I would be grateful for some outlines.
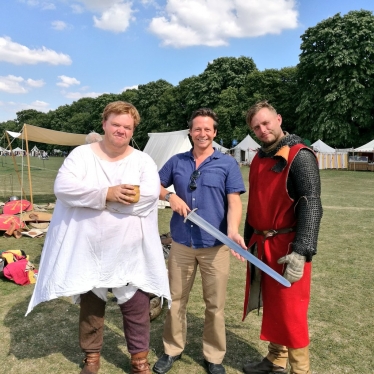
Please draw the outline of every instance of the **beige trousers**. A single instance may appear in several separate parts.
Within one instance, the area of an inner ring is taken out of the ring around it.
[[[183,351],[186,344],[187,326],[186,312],[190,292],[194,282],[198,266],[199,266],[202,280],[203,297],[205,304],[205,319],[203,333],[203,355],[207,361],[217,364],[222,363],[226,350],[226,337],[224,315],[224,310],[230,262],[230,251],[228,247],[223,245],[213,247],[196,249],[172,242],[168,263],[169,280],[172,302],[167,314],[164,329],[163,340],[165,353],[172,356],[178,355]]]
[[[299,348],[300,349],[289,348],[285,346],[276,344],[270,342],[268,348],[269,352],[267,356],[268,360],[274,364],[285,368],[287,365],[287,358],[291,368],[290,374],[311,374],[310,367],[309,351],[309,347]]]

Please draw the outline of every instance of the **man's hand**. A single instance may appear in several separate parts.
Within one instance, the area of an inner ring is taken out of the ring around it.
[[[172,210],[177,213],[184,217],[188,216],[187,215],[191,210],[185,202],[179,197],[175,194],[171,194],[169,199],[169,203]]]
[[[288,255],[284,256],[277,260],[278,264],[287,264],[287,266],[283,276],[286,279],[291,283],[293,283],[301,279],[303,275],[304,267],[305,262],[306,260],[305,256],[303,256],[295,252],[293,252]]]
[[[128,205],[134,202],[134,197],[135,199],[136,192],[133,185],[125,184],[121,184],[123,185],[112,186],[114,187],[109,187],[108,190],[107,194],[106,201],[113,202],[117,202],[121,203],[125,205]]]
[[[228,237],[236,243],[240,245],[244,250],[247,250],[247,248],[245,245],[244,239],[242,237],[239,233],[234,233],[236,234],[228,234]],[[232,255],[243,262],[247,260],[239,254],[233,250],[231,248],[231,251]]]

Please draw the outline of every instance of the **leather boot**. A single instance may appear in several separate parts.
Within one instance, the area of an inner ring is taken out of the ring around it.
[[[131,369],[130,374],[151,374],[150,366],[147,359],[148,353],[148,351],[144,352],[141,352],[134,354],[131,355]]]
[[[84,366],[80,374],[97,374],[99,370],[100,366],[100,353],[86,353],[86,356],[83,362],[84,362]]]
[[[265,357],[262,361],[258,362],[250,363],[244,365],[243,368],[244,373],[249,374],[258,374],[279,373],[286,373],[289,371],[285,368],[274,364]]]

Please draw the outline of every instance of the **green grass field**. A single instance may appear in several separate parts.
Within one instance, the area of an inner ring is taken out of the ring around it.
[[[318,254],[313,261],[312,296],[309,314],[312,368],[314,374],[359,373],[374,373],[373,321],[374,302],[373,241],[374,217],[374,173],[326,170],[321,172],[324,213],[319,238]],[[0,373],[13,374],[25,373],[30,374],[50,373],[71,374],[80,372],[79,366],[83,356],[79,349],[77,331],[78,307],[70,303],[70,299],[64,298],[41,304],[25,319],[24,315],[33,289],[32,285],[21,287],[1,278],[0,283],[0,335],[2,339],[0,354]],[[267,352],[267,343],[259,340],[261,317],[254,311],[241,323],[245,273],[245,264],[232,257],[226,309],[227,351],[224,363],[228,374],[241,373],[243,362],[260,358]],[[170,373],[204,374],[201,339],[204,314],[204,304],[201,292],[201,280],[197,277],[190,299],[188,311],[188,342],[182,360],[176,362]],[[121,316],[117,305],[110,301],[107,306],[106,321],[101,374],[129,373],[129,358],[123,336]],[[54,178],[62,159],[51,157],[48,161],[32,160],[32,176],[35,203],[55,202],[52,191]],[[16,239],[0,237],[0,249],[24,249],[34,263],[38,265],[44,240],[27,238]],[[151,346],[150,361],[152,365],[162,352],[162,331],[166,308],[151,324]],[[159,231],[166,234],[169,230],[170,209],[159,210]],[[7,158],[6,163],[0,164],[0,178],[9,176],[13,169],[11,158]],[[17,176],[13,174],[13,193],[19,195]],[[10,196],[9,190],[3,190],[0,179],[0,198]],[[243,178],[247,184],[248,168],[242,167]],[[243,194],[242,199],[244,210],[247,200],[247,194]]]

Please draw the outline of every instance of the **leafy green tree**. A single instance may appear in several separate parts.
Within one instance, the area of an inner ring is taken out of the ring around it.
[[[20,127],[17,122],[13,120],[10,120],[0,123],[0,146],[7,149],[8,147],[8,143],[7,138],[5,135],[5,131],[8,131],[19,132],[21,128]],[[17,141],[17,147],[19,143]]]
[[[223,144],[226,148],[231,148],[233,139],[242,140],[246,136],[247,132],[245,124],[245,118],[240,100],[238,98],[239,94],[239,90],[233,87],[229,87],[221,92],[221,93],[218,97],[219,101],[217,106],[213,107],[219,118],[219,123],[216,142],[219,143],[222,138]]]
[[[201,107],[208,107],[213,108],[219,104],[219,97],[222,91],[230,87],[238,89],[244,85],[246,76],[253,71],[257,70],[256,66],[252,58],[242,56],[238,58],[232,57],[221,57],[208,64],[207,68],[190,85],[190,91],[187,97],[187,100],[193,107],[192,111]]]
[[[170,99],[168,104],[168,108],[169,112],[168,121],[170,129],[167,131],[172,131],[183,130],[188,128],[188,121],[193,111],[199,108],[199,106],[193,93],[196,86],[196,82],[200,79],[196,76],[191,76],[180,81],[178,85],[174,87],[168,93]]]
[[[297,73],[297,68],[293,67],[287,67],[279,70],[275,69],[266,69],[263,71],[255,71],[249,74],[246,79],[245,90],[246,95],[242,102],[245,103],[246,110],[252,105],[261,100],[266,100],[276,108],[277,112],[281,114],[283,119],[282,128],[290,133],[294,133],[295,131],[297,118],[296,110],[299,102],[298,96]]]
[[[88,133],[92,131],[95,131],[100,134],[103,134],[102,118],[102,114],[106,106],[113,101],[122,100],[121,95],[115,94],[103,94],[92,100],[92,104],[91,108],[90,117],[88,120],[88,127],[84,133]],[[129,100],[124,100],[127,101]]]
[[[365,143],[374,137],[373,115],[374,83],[374,17],[371,11],[352,11],[343,16],[339,13],[306,30],[302,37],[300,61],[298,66],[300,101],[297,111],[299,117],[297,122],[299,135],[315,140],[320,139],[333,146],[351,146]]]
[[[166,122],[164,117],[160,114],[164,111],[162,107],[163,103],[161,99],[165,93],[173,88],[173,85],[164,80],[159,80],[143,85],[139,85],[138,90],[137,100],[133,103],[138,110],[141,117],[141,121],[134,134],[134,138],[139,148],[143,149],[148,140],[148,133],[155,132],[159,132],[163,129]]]

